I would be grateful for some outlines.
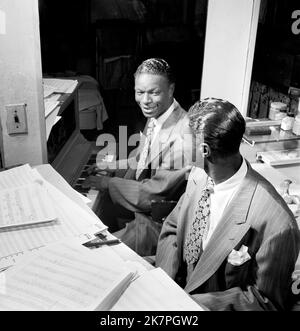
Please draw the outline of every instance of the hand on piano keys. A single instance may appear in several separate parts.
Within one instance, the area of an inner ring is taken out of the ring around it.
[[[101,175],[97,175],[95,176],[90,176],[83,181],[81,185],[83,189],[93,188],[98,190],[103,191],[108,189],[108,183],[110,179],[110,177]]]
[[[114,174],[115,170],[107,167],[98,167],[97,164],[94,164],[90,166],[89,167],[86,171],[88,174],[89,175],[95,175],[93,176],[100,174],[98,175],[111,176]]]

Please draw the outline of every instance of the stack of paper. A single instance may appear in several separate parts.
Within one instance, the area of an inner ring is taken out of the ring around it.
[[[123,261],[108,247],[97,252],[90,250],[75,242],[53,244],[41,249],[37,252],[30,254],[18,262],[18,264],[4,272],[2,287],[2,293],[0,293],[0,310],[109,310],[119,298],[129,284],[135,274],[135,270],[129,269]]]
[[[36,215],[39,216],[39,213],[47,211],[44,216],[56,215],[55,220],[47,223],[36,224],[33,226],[20,226],[12,231],[8,229],[2,229],[0,232],[0,269],[11,265],[15,263],[19,256],[28,251],[42,247],[47,244],[56,242],[64,238],[81,237],[83,242],[93,238],[93,233],[104,230],[108,228],[100,221],[96,215],[90,214],[48,182],[35,170],[28,165],[23,166],[14,168],[0,173],[0,190],[5,189],[11,189],[34,184],[42,186],[47,192],[48,197],[51,201],[50,206],[52,206],[50,211],[45,207],[45,203],[40,201],[41,197],[35,196],[29,196],[23,199],[23,209],[32,211],[33,209],[40,208]],[[7,217],[12,217],[15,212],[11,207],[8,211]]]
[[[78,81],[77,80],[63,79],[47,78],[43,78],[43,83],[47,90],[48,90],[51,88],[54,92],[59,93],[72,93],[76,87],[78,83]]]

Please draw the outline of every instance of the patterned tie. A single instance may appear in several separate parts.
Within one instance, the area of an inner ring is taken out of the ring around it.
[[[202,194],[198,202],[198,205],[195,214],[195,218],[190,228],[185,242],[184,249],[184,253],[186,260],[187,264],[193,264],[197,262],[200,257],[202,253],[202,239],[206,237],[209,229],[209,221],[208,223],[210,212],[210,195],[213,191],[213,186],[214,184],[212,178],[208,177],[207,183],[205,188],[203,189]]]
[[[144,169],[145,168],[146,160],[148,156],[150,150],[151,142],[155,126],[155,122],[153,118],[150,119],[147,130],[146,135],[145,143],[142,151],[140,157],[137,167],[136,174],[136,179],[138,179],[141,173]]]

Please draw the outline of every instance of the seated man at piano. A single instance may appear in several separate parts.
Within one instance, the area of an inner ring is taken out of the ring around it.
[[[187,176],[190,170],[191,148],[192,144],[188,141],[191,136],[186,112],[173,97],[175,86],[174,75],[169,65],[164,59],[152,58],[144,61],[137,69],[134,75],[135,79],[135,99],[147,120],[143,133],[144,137],[140,142],[135,158],[128,160],[126,171],[115,171],[115,176],[91,176],[86,179],[84,186],[93,187],[102,191],[100,211],[97,216],[106,224],[111,232],[119,227],[120,231],[113,233],[126,244],[142,256],[155,254],[158,237],[161,229],[161,223],[154,220],[151,213],[153,201],[177,201],[185,189]]]
[[[196,137],[196,150],[204,160],[191,169],[186,190],[176,206],[166,219],[163,225],[159,239],[156,256],[156,266],[160,267],[174,279],[199,303],[211,310],[281,310],[290,309],[293,301],[292,284],[292,275],[299,252],[300,238],[298,226],[292,213],[283,199],[271,184],[253,169],[240,153],[239,148],[245,129],[245,121],[237,109],[229,102],[218,99],[204,99],[195,103],[188,112],[191,130]]]

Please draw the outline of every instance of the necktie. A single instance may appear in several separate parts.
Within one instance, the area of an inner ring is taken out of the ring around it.
[[[155,126],[155,122],[153,118],[152,117],[149,123],[147,129],[145,143],[142,151],[140,157],[137,167],[136,175],[136,179],[138,179],[138,178],[143,170],[144,170],[147,158],[150,150],[151,142]]]
[[[193,264],[197,262],[202,252],[202,241],[207,235],[209,228],[209,223],[208,223],[210,212],[210,195],[213,191],[213,181],[209,176],[207,182],[205,189],[203,189],[202,194],[198,202],[198,205],[195,213],[195,217],[187,235],[184,247],[184,252],[187,264]]]

